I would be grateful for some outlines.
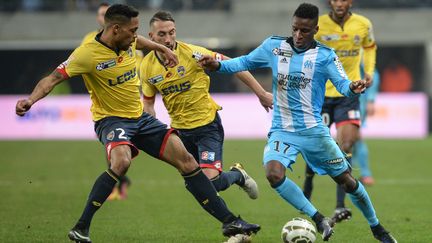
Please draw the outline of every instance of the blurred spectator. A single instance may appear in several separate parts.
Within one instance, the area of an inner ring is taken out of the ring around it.
[[[394,60],[382,71],[381,88],[382,92],[408,92],[412,90],[413,81],[411,72],[406,66],[395,60]]]

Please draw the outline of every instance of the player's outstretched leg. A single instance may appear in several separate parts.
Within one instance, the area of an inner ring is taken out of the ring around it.
[[[230,167],[230,170],[234,172],[235,171],[240,172],[242,176],[241,177],[236,183],[246,192],[251,199],[257,199],[258,197],[259,189],[258,191],[258,186],[256,182],[252,177],[248,175],[244,168],[242,164],[238,163],[235,163],[234,165]]]
[[[331,221],[329,218],[325,218],[311,203],[304,195],[301,189],[292,181],[285,176],[285,172],[286,170],[284,165],[278,161],[272,160],[266,163],[266,177],[270,184],[282,198],[298,210],[308,215],[316,223],[318,230],[322,235],[323,240],[327,241],[332,235],[333,231]]]
[[[249,235],[257,232],[260,230],[260,226],[256,224],[251,224],[238,217],[235,217],[217,193],[214,186],[200,168],[192,155],[188,153],[186,149],[177,135],[171,134],[168,138],[165,145],[164,151],[161,152],[163,155],[161,159],[169,163],[178,169],[181,173],[185,181],[186,188],[195,198],[201,206],[205,210],[223,224],[223,234],[227,236],[238,234],[245,234]],[[225,230],[228,226],[231,230]]]
[[[397,242],[396,241],[393,236],[390,235],[380,224],[369,196],[363,185],[353,178],[349,170],[348,170],[343,173],[337,177],[333,178],[336,182],[344,187],[354,205],[360,210],[368,222],[371,228],[374,237],[382,242],[389,243]]]

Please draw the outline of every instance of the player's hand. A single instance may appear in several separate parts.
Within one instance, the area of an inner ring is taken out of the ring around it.
[[[178,59],[175,53],[170,49],[166,47],[165,46],[162,50],[164,51],[162,53],[164,57],[164,65],[171,68],[177,66],[179,62],[178,63]]]
[[[24,116],[26,112],[30,109],[33,103],[30,99],[23,99],[18,101],[16,105],[16,114],[19,116]]]
[[[259,96],[259,100],[261,104],[268,113],[270,109],[273,109],[273,95],[271,93],[267,92],[263,93],[265,94]]]
[[[198,60],[198,64],[202,67],[211,71],[219,70],[220,64],[216,59],[209,55],[204,55]]]
[[[365,73],[364,75],[364,79],[366,82],[366,86],[367,88],[371,86],[373,83],[373,77],[370,75]]]
[[[367,87],[366,85],[366,81],[364,80],[357,80],[359,81],[354,81],[350,83],[350,86],[349,86],[352,91],[353,92],[358,94],[364,92]]]

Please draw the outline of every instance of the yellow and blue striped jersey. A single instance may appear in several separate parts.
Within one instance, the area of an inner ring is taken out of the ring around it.
[[[76,48],[66,61],[59,65],[57,71],[63,74],[67,78],[79,75],[82,75],[87,89],[90,95],[92,101],[92,105],[91,109],[93,120],[96,121],[109,116],[115,116],[127,118],[136,118],[140,117],[143,111],[143,107],[140,94],[140,81],[137,74],[136,67],[136,42],[126,51],[116,52],[97,40],[97,38]]]
[[[204,54],[215,56],[217,59],[221,59],[220,54],[211,51],[205,48],[185,43],[178,41],[174,51],[178,58],[179,64],[172,68],[165,68],[154,51],[145,56],[140,68],[140,77],[142,82],[144,98],[152,98],[158,93],[162,94],[162,99],[171,119],[171,127],[179,129],[190,129],[209,124],[215,119],[216,111],[222,109],[212,98],[209,92],[210,78],[198,64],[196,59],[192,56],[198,57]]]
[[[340,60],[350,80],[355,81],[361,79],[360,68],[360,64],[362,57],[362,50],[364,50],[364,54],[365,72],[369,74],[373,74],[375,68],[376,48],[374,36],[371,22],[366,17],[356,14],[352,14],[347,20],[342,27],[332,19],[329,14],[319,16],[319,30],[315,37],[316,40],[334,49]],[[343,97],[336,89],[332,83],[328,81],[326,85],[326,97]]]

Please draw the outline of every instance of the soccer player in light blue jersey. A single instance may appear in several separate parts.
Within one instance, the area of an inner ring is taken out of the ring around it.
[[[314,36],[318,30],[318,8],[311,4],[304,3],[299,6],[295,12],[292,21],[292,38],[273,36],[267,39],[258,47],[247,55],[229,60],[219,62],[210,56],[203,56],[198,63],[210,70],[217,70],[221,72],[230,73],[267,67],[272,68],[273,86],[273,97],[274,111],[267,144],[264,150],[264,164],[267,178],[270,184],[281,197],[297,209],[310,216],[315,223],[325,242],[333,235],[333,222],[321,214],[304,195],[302,191],[293,181],[286,177],[286,167],[292,170],[291,165],[295,162],[297,156],[300,152],[307,163],[317,174],[327,174],[348,193],[352,201],[362,212],[369,224],[375,238],[382,242],[391,243],[396,241],[384,228],[379,222],[369,196],[364,187],[351,175],[348,163],[342,152],[330,135],[329,130],[323,123],[320,115],[324,99],[326,81],[330,80],[341,94],[350,97],[355,96],[364,91],[366,87],[366,81],[362,80],[350,82],[337,56],[333,50],[314,40]]]
[[[369,153],[367,145],[364,140],[360,137],[358,141],[355,143],[353,151],[353,164],[358,165],[360,172],[360,180],[364,185],[368,186],[372,186],[375,182],[372,175],[369,165]],[[366,120],[368,116],[374,115],[375,111],[375,99],[379,89],[380,80],[379,73],[375,69],[373,76],[373,82],[371,86],[365,91],[365,95],[360,95],[360,114],[362,127],[367,126]],[[363,66],[361,68],[362,76],[363,78],[364,71]]]

